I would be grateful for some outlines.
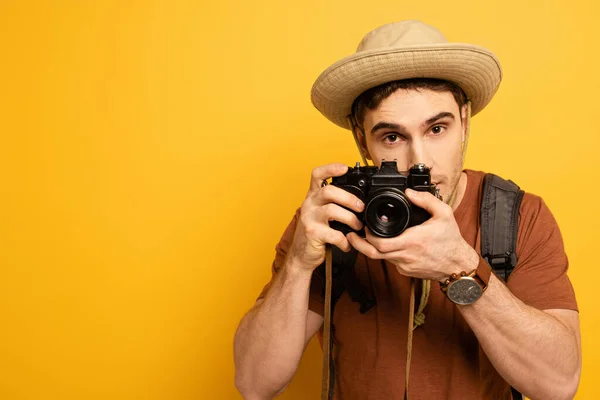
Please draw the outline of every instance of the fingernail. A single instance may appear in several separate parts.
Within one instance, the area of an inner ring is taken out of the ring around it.
[[[416,191],[413,190],[409,188],[408,187],[405,191],[405,192],[409,197],[413,197],[416,196]]]
[[[363,208],[364,206],[363,202],[359,200],[357,200],[356,205],[359,208]]]

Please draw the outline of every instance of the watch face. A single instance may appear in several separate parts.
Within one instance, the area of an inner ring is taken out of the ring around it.
[[[447,293],[448,298],[456,304],[465,305],[472,304],[482,296],[482,288],[473,278],[467,277],[463,277],[452,283],[448,286]]]

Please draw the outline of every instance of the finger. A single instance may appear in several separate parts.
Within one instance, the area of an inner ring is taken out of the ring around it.
[[[317,195],[316,204],[321,205],[330,203],[334,203],[358,212],[362,212],[364,208],[364,203],[357,197],[353,194],[336,186],[330,185],[321,188]]]
[[[332,177],[336,176],[340,176],[346,173],[348,169],[347,165],[339,163],[334,163],[322,166],[316,167],[312,172],[310,187],[309,191],[315,191],[321,188],[323,181]]]
[[[351,246],[349,242],[343,233],[339,231],[333,229],[325,226],[320,230],[319,235],[321,239],[324,243],[328,243],[336,246],[342,250],[342,251],[347,252],[351,250]]]
[[[374,246],[364,239],[360,237],[355,233],[351,232],[346,235],[346,239],[347,238],[351,246],[361,253],[372,259],[383,259],[385,255],[378,251]]]
[[[407,253],[403,251],[393,251],[388,253],[384,253],[379,251],[372,245],[367,241],[356,234],[356,233],[352,232],[346,235],[347,238],[351,246],[361,253],[372,259],[377,259],[394,260],[395,263],[397,263],[405,257]]]
[[[356,214],[349,211],[336,204],[330,203],[323,206],[322,209],[325,218],[327,222],[333,221],[337,221],[349,226],[355,230],[360,230],[363,226],[362,222],[357,218]]]
[[[366,235],[366,241],[372,245],[381,253],[388,253],[396,251],[401,251],[406,249],[410,247],[410,238],[407,234],[410,229],[407,230],[398,236],[390,238],[384,238],[374,235],[368,228],[365,229]]]
[[[408,197],[413,204],[424,209],[432,215],[432,217],[439,216],[443,216],[448,215],[451,211],[450,207],[445,203],[436,197],[432,194],[428,192],[424,192],[412,190],[407,188],[405,192]]]

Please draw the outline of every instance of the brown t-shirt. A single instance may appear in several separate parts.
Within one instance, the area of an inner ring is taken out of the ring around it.
[[[399,274],[393,265],[359,254],[355,266],[355,273],[361,284],[375,296],[377,305],[364,314],[360,314],[358,304],[345,292],[336,304],[333,322],[335,329],[335,354],[336,376],[335,399],[352,400],[402,399],[404,386],[410,279]],[[409,393],[410,400],[451,399],[510,399],[510,387],[498,374],[481,348],[476,337],[456,307],[439,289],[439,283],[432,281],[429,301],[425,309],[426,322],[414,331]],[[518,263],[506,284],[513,294],[527,304],[538,309],[577,309],[574,291],[567,276],[568,262],[559,228],[550,211],[541,198],[526,192],[521,203],[517,245]],[[454,213],[464,239],[476,250],[480,251],[480,226],[479,215],[483,172],[467,170],[467,188],[463,199]],[[273,264],[274,275],[281,267],[292,240],[298,212],[276,247],[276,257]],[[314,278],[311,283],[309,309],[323,316],[324,303],[320,281]],[[262,298],[268,289],[268,284],[258,298]]]

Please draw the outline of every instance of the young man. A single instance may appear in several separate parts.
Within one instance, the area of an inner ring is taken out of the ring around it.
[[[326,243],[347,251],[354,247],[359,253],[353,270],[357,281],[376,299],[376,305],[364,314],[346,292],[337,300],[333,322],[335,346],[335,399],[402,399],[405,387],[404,378],[411,278],[432,282],[425,309],[426,321],[414,330],[408,399],[511,399],[511,386],[532,399],[572,399],[578,386],[581,362],[579,324],[575,295],[566,273],[568,265],[559,228],[542,199],[526,192],[520,205],[517,244],[518,263],[506,283],[497,278],[479,253],[481,236],[479,216],[483,173],[463,169],[470,115],[481,111],[493,97],[502,78],[499,62],[491,52],[478,46],[450,43],[434,28],[413,20],[385,25],[365,35],[356,53],[334,64],[319,77],[312,90],[313,104],[332,122],[355,133],[361,152],[377,166],[384,160],[397,160],[399,171],[407,171],[412,165],[422,163],[431,168],[431,181],[437,186],[443,201],[428,193],[405,190],[410,202],[428,211],[432,218],[391,238],[382,238],[367,230],[365,239],[354,233],[344,234],[330,227],[329,221],[339,221],[357,231],[363,227],[356,214],[366,207],[357,197],[333,185],[322,186],[324,180],[347,173],[347,166],[338,163],[315,168],[307,197],[278,244],[273,278],[240,324],[235,339],[236,385],[246,399],[270,399],[282,392],[293,377],[308,340],[323,326],[323,286],[312,272],[324,262]],[[462,305],[439,289],[460,278],[461,273],[473,276],[483,290]]]

